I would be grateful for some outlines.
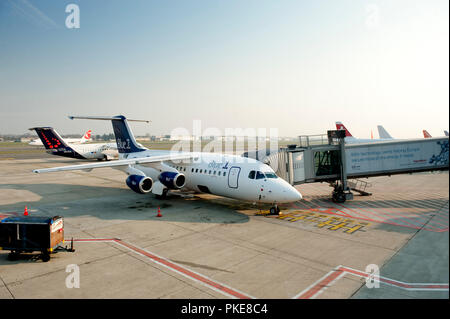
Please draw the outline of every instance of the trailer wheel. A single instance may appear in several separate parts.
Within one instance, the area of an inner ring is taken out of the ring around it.
[[[8,260],[13,261],[14,261],[18,260],[19,256],[20,255],[16,252],[11,251],[8,255]]]
[[[43,253],[41,259],[42,257],[43,262],[48,262],[50,259],[50,255],[47,253]]]

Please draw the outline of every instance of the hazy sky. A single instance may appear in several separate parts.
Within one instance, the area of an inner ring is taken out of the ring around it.
[[[67,115],[124,115],[128,117],[153,120],[151,125],[138,123],[132,125],[135,134],[155,134],[168,133],[177,126],[192,130],[192,120],[202,120],[202,128],[278,128],[280,135],[321,134],[334,127],[334,121],[343,121],[355,137],[369,138],[371,129],[377,137],[376,125],[381,124],[396,138],[422,137],[421,129],[426,129],[434,136],[442,135],[449,125],[449,0],[375,0],[369,1],[337,0],[201,0],[160,1],[90,0],[79,1],[45,0],[0,0],[0,133],[25,133],[29,127],[40,125],[53,126],[63,134],[82,133],[90,127],[95,135],[112,132],[110,123],[67,119]],[[72,2],[80,7],[80,29],[68,29],[65,25],[67,14],[64,9]]]

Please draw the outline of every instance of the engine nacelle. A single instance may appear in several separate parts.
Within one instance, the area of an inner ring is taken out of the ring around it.
[[[152,189],[153,185],[153,181],[150,177],[146,176],[138,175],[131,175],[126,179],[126,183],[129,188],[138,193],[142,194],[149,193]]]
[[[159,176],[159,181],[164,185],[170,189],[178,189],[182,188],[185,184],[186,180],[184,174],[173,172],[162,172]]]

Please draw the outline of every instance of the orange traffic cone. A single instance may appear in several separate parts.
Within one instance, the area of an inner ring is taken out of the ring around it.
[[[25,206],[24,211],[24,216],[28,216],[28,213],[27,206]]]
[[[158,213],[156,217],[162,217],[160,209],[160,207],[158,207]]]

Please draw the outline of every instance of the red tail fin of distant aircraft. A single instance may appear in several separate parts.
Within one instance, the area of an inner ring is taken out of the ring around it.
[[[80,142],[80,143],[84,143],[90,140],[91,138],[91,130],[88,130],[81,139]]]
[[[347,130],[347,128],[341,123],[343,122],[336,122],[336,129],[339,130],[345,130],[346,133],[345,134],[346,137],[352,137],[351,133]]]
[[[428,130],[423,130],[424,139],[425,138],[431,138],[432,136],[426,131]]]

